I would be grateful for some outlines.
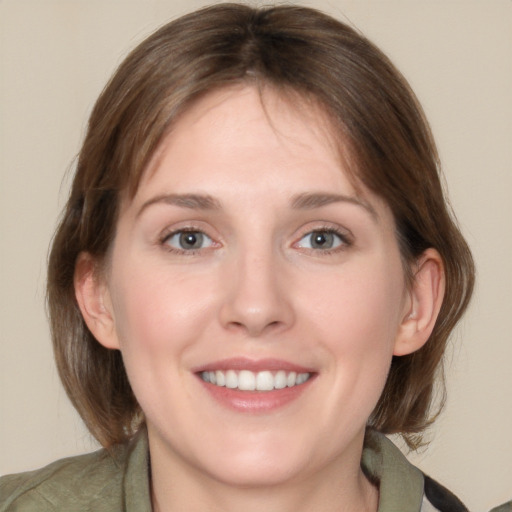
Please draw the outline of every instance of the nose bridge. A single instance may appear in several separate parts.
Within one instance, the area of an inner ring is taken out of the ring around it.
[[[223,324],[228,327],[242,329],[246,331],[250,336],[257,336],[270,329],[283,328],[293,322],[293,312],[285,284],[283,262],[278,253],[273,248],[271,243],[256,246],[250,243],[242,246],[232,255],[233,259],[226,269],[225,284],[227,292],[222,306],[221,317]]]

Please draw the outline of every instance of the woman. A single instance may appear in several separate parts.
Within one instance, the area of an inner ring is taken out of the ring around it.
[[[436,149],[425,118],[406,82],[378,49],[350,28],[314,10],[290,6],[260,9],[234,4],[220,4],[175,20],[142,43],[123,63],[101,95],[92,114],[68,202],[54,240],[49,264],[48,299],[56,358],[62,380],[75,407],[105,451],[59,462],[34,473],[3,478],[1,510],[231,510],[242,507],[251,510],[466,510],[454,496],[408,463],[382,433],[401,433],[412,448],[439,411],[431,405],[447,338],[469,303],[473,284],[473,264],[468,247],[450,216],[439,181]]]

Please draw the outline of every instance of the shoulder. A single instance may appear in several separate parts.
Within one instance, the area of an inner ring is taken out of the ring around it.
[[[120,492],[126,448],[120,448],[111,454],[104,449],[93,453],[59,460],[39,470],[24,473],[9,475],[0,478],[0,512],[22,511],[27,512],[35,511],[40,512],[70,510],[93,510],[98,511],[115,509],[115,503],[121,499]]]
[[[369,478],[379,486],[380,499],[379,512],[408,512],[412,511],[433,512],[467,512],[467,509],[455,495],[429,477],[423,474],[418,468],[411,464],[397,447],[383,435],[377,432],[369,430],[365,439],[365,445],[363,453],[362,466]]]
[[[500,506],[492,509],[490,512],[512,512],[512,500]]]
[[[424,475],[424,489],[425,497],[431,505],[435,506],[435,510],[450,512],[468,512],[468,510],[462,502],[450,491],[427,475]]]

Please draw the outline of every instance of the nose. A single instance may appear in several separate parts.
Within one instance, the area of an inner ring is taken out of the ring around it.
[[[224,291],[220,314],[220,319],[223,326],[230,330],[238,330],[250,337],[258,337],[271,332],[275,333],[285,330],[291,326],[294,321],[294,312],[291,297],[292,290],[289,285],[286,271],[283,267],[283,263],[279,264],[276,257],[269,250],[267,254],[249,254],[245,256],[240,256],[233,262],[227,265],[224,273],[222,287]]]

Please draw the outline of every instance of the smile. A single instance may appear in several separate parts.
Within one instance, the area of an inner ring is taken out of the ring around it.
[[[218,370],[214,371],[202,371],[199,375],[203,381],[219,387],[225,387],[231,389],[237,389],[241,391],[271,391],[298,386],[310,380],[311,374],[306,372],[302,373],[281,370],[274,372],[269,370],[254,372],[247,370],[242,370],[238,371],[234,370]]]

